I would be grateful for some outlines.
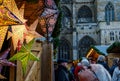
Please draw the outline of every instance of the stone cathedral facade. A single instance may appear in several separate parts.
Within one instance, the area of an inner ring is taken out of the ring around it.
[[[91,45],[107,45],[111,44],[115,41],[117,40],[120,41],[120,0],[61,0],[60,4],[62,15],[62,21],[61,23],[62,25],[60,37],[60,45],[58,49],[57,59],[58,58],[72,59],[74,60],[78,59],[81,57],[87,56],[86,55],[86,54]]]

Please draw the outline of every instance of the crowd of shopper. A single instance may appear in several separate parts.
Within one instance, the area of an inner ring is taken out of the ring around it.
[[[112,66],[109,66],[107,62],[106,63],[106,59],[105,56],[101,55],[100,54],[96,61],[94,61],[91,59],[86,58],[82,58],[79,62],[75,63],[67,61],[69,60],[63,59],[58,59],[57,63],[58,65],[57,69],[55,69],[55,81],[120,81],[120,60],[119,58],[115,58],[114,57]]]

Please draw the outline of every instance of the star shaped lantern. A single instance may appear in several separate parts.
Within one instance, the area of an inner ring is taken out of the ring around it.
[[[47,39],[47,41],[50,41],[49,37],[50,38],[55,26],[55,22],[56,23],[59,12],[57,7],[54,1],[52,0],[45,0],[45,6],[47,7],[45,7],[43,12],[42,15],[39,16],[39,23],[43,33],[44,33],[44,35]]]

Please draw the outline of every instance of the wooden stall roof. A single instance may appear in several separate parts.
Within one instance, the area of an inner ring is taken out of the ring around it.
[[[87,57],[88,57],[92,55],[93,54],[94,54],[107,55],[107,51],[106,51],[109,46],[107,45],[96,45],[94,46],[90,46],[92,47],[88,50],[86,58]],[[96,53],[95,54],[95,52],[96,52]]]
[[[108,53],[120,53],[120,42],[118,41],[115,42],[111,45],[108,47],[107,52]]]

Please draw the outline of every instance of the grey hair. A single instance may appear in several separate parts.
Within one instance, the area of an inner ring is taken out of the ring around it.
[[[101,62],[105,61],[105,56],[101,55],[100,54],[97,60],[97,61],[101,61]]]
[[[117,57],[113,59],[113,65],[117,65],[119,60],[119,58]]]
[[[83,59],[81,62],[81,64],[88,67],[89,65],[90,67],[90,64],[88,60],[87,59]]]

